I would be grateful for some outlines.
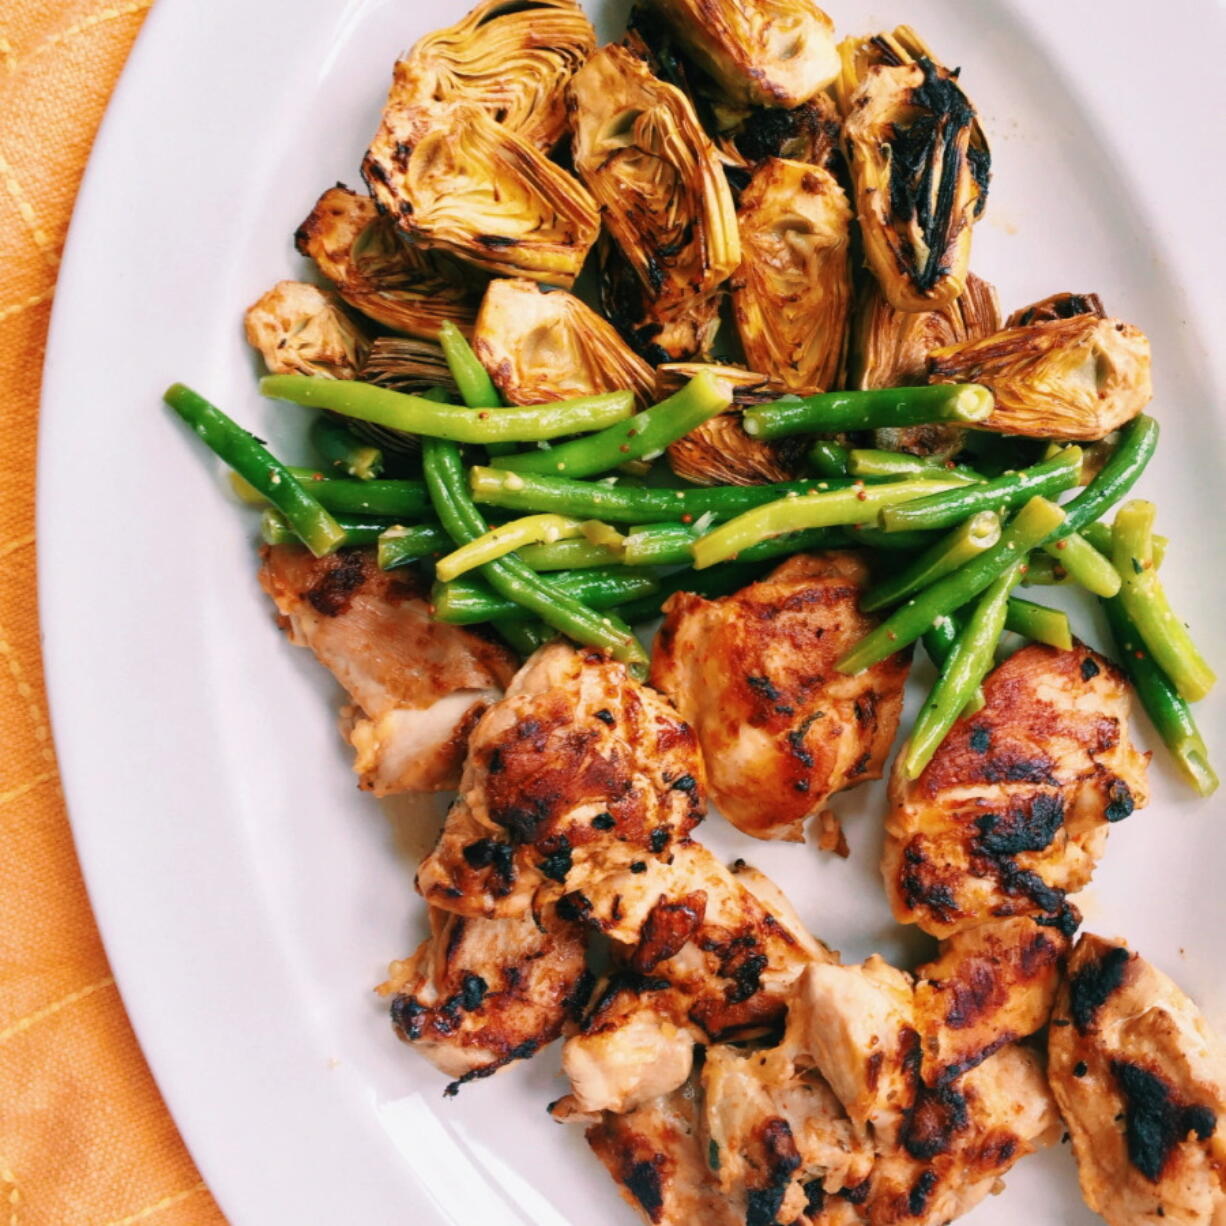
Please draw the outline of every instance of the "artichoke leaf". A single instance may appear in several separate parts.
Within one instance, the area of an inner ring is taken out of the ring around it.
[[[996,408],[976,428],[1031,437],[1089,441],[1101,439],[1140,413],[1152,397],[1149,342],[1144,333],[1128,323],[1087,313],[1064,319],[1045,320],[1004,329],[985,338],[935,350],[929,357],[929,382],[978,382],[992,389]]]
[[[867,262],[892,306],[902,310],[921,311],[945,305],[964,291],[968,269],[973,224],[984,211],[991,157],[974,109],[954,74],[935,61],[911,31],[905,39],[896,34],[844,44],[839,93],[844,102],[844,133]]]
[[[789,108],[803,104],[835,79],[841,67],[832,19],[811,0],[653,0],[653,7],[665,18],[693,59],[719,87],[725,97],[735,102]]]
[[[312,284],[283,279],[247,309],[245,316],[245,331],[248,342],[261,353],[268,371],[273,374],[300,374],[329,379],[350,380],[355,379],[370,346],[370,341],[361,325],[348,314],[337,296]]]
[[[1006,327],[1020,326],[1036,322],[1072,318],[1079,315],[1089,314],[1101,318],[1106,318],[1107,314],[1100,298],[1094,293],[1081,294],[1062,292],[1050,296],[1013,312],[1006,321]]]
[[[434,338],[443,322],[449,320],[466,333],[470,332],[487,278],[467,265],[444,254],[409,245],[390,216],[381,215],[372,199],[339,185],[324,192],[294,235],[298,252],[312,259],[348,305],[384,326],[421,338]]]
[[[454,255],[500,276],[520,276],[570,287],[600,229],[596,206],[582,185],[511,129],[495,122],[484,109],[470,104],[451,104],[434,115],[435,124],[411,146],[399,139],[395,122],[388,123],[388,113],[363,163],[363,175],[377,204],[391,214],[412,242]]]
[[[576,168],[601,207],[604,222],[660,313],[713,291],[734,271],[740,260],[740,246],[731,194],[716,150],[700,126],[690,101],[676,88],[655,78],[644,63],[624,47],[610,44],[594,54],[571,81],[568,96],[573,128],[573,157]]]
[[[362,381],[406,393],[419,395],[441,388],[451,401],[459,401],[459,395],[444,353],[438,344],[425,339],[385,335],[375,339],[357,376]],[[411,456],[419,455],[422,443],[417,435],[354,419],[345,419],[345,424],[354,434],[385,449]]]
[[[387,108],[402,118],[400,136],[410,145],[417,143],[434,125],[440,110],[455,102],[475,104],[544,153],[552,149],[566,130],[565,85],[596,46],[595,32],[575,0],[484,0],[457,23],[424,36],[396,65]]]
[[[680,361],[662,364],[655,369],[655,400],[662,400],[674,394],[699,373],[705,371],[715,380],[721,393],[729,398],[735,406],[743,407],[771,402],[787,394],[787,388],[767,376],[740,366],[718,363]]]
[[[757,170],[741,196],[738,211],[743,259],[732,285],[733,312],[747,363],[782,384],[787,391],[805,394],[841,385],[852,296],[849,250],[852,213],[845,195],[834,176],[822,168],[784,159],[770,159]]]
[[[535,282],[498,278],[490,283],[479,311],[472,346],[505,400],[512,404],[528,405],[622,389],[633,390],[640,409],[651,403],[655,384],[653,369],[624,342],[612,325],[579,299],[564,290],[542,290]]]

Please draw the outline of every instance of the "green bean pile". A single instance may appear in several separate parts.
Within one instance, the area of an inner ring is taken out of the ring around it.
[[[376,546],[379,567],[433,566],[433,617],[454,624],[489,623],[522,655],[558,634],[604,650],[641,673],[648,657],[632,626],[652,620],[677,590],[713,597],[735,592],[792,552],[848,546],[871,550],[879,577],[861,603],[883,619],[836,664],[846,674],[858,673],[921,640],[939,673],[903,751],[906,774],[918,777],[960,714],[977,709],[1004,631],[1065,650],[1074,643],[1065,613],[1013,595],[1018,584],[1076,583],[1101,600],[1120,661],[1158,732],[1189,782],[1204,796],[1218,785],[1189,705],[1208,694],[1215,677],[1167,600],[1158,575],[1167,542],[1153,533],[1154,505],[1124,500],[1155,452],[1159,431],[1156,420],[1141,414],[1124,427],[1099,472],[1083,485],[1083,449],[1052,444],[1044,458],[1025,464],[1024,441],[992,436],[978,467],[844,444],[823,436],[810,443],[808,480],[747,486],[660,485],[651,464],[675,441],[729,407],[729,397],[706,370],[661,403],[636,413],[629,390],[534,406],[506,406],[463,335],[448,323],[439,338],[462,403],[453,405],[439,388],[414,396],[359,382],[294,375],[267,376],[259,386],[270,397],[327,411],[310,428],[320,468],[288,467],[221,411],[180,383],[167,390],[166,401],[227,465],[242,500],[263,506],[262,538],[271,545],[298,540],[319,557],[346,545]],[[979,423],[993,410],[991,393],[975,384],[794,395],[744,411],[745,433],[763,439],[908,426],[937,421]],[[388,467],[410,463],[355,437],[338,418],[351,418],[420,437],[420,473],[388,475]],[[1005,469],[1001,453],[1019,462]]]

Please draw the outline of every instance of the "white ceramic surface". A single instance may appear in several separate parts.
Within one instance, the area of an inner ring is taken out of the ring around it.
[[[396,54],[428,28],[458,16],[464,0],[160,0],[142,34],[99,137],[79,202],[61,275],[45,378],[39,516],[42,614],[56,735],[81,862],[124,999],[164,1094],[205,1177],[235,1226],[617,1225],[635,1220],[576,1133],[552,1125],[543,1108],[560,1090],[555,1051],[444,1101],[441,1076],[395,1040],[370,987],[420,938],[424,908],[411,889],[413,863],[432,837],[441,804],[378,804],[356,791],[334,724],[335,689],[308,655],[285,644],[255,583],[251,523],[223,494],[216,469],[158,399],[174,378],[193,383],[292,458],[304,449],[297,411],[259,400],[240,311],[275,279],[301,272],[290,235],[323,187],[339,178],[352,183]],[[1175,543],[1164,575],[1178,605],[1225,668],[1215,641],[1226,600],[1217,493],[1223,472],[1220,364],[1220,206],[1222,9],[1208,0],[1173,0],[1158,11],[1131,0],[832,2],[828,6],[844,32],[910,20],[963,72],[994,143],[993,198],[975,239],[975,265],[1012,307],[1056,290],[1092,290],[1152,335],[1163,446],[1144,483]],[[1110,851],[1083,903],[1088,929],[1125,935],[1194,993],[1217,1023],[1226,1025],[1226,898],[1220,804],[1193,801],[1157,752],[1152,806],[1112,831]],[[783,884],[814,930],[854,960],[875,949],[905,959],[922,946],[891,925],[876,873],[882,793],[873,786],[840,799],[853,854],[846,864],[805,847],[754,844],[712,817],[702,835],[718,852],[749,857]],[[1017,1222],[1088,1224],[1067,1153],[1058,1147],[1017,1167],[1006,1192],[965,1219],[977,1226]],[[1201,711],[1220,768],[1226,767],[1226,703],[1217,695]],[[1099,643],[1102,628],[1079,608],[1079,631]],[[616,8],[597,14],[612,31]]]

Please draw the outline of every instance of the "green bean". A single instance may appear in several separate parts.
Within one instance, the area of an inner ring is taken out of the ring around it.
[[[345,475],[361,480],[368,480],[379,475],[383,468],[383,455],[381,449],[356,437],[344,426],[325,416],[320,416],[312,423],[310,434],[312,444],[325,462],[327,467],[338,470]]]
[[[1123,581],[1117,598],[1157,664],[1169,678],[1184,701],[1193,702],[1207,696],[1216,681],[1214,673],[1195,645],[1185,625],[1173,612],[1153,564],[1152,549],[1152,525],[1156,509],[1151,502],[1135,500],[1126,504],[1117,512],[1113,526],[1113,562]]]
[[[932,492],[950,488],[953,482],[939,479],[911,479],[882,485],[854,487],[815,494],[786,497],[748,511],[701,537],[694,545],[694,566],[701,569],[736,556],[743,550],[768,538],[792,531],[857,523],[895,502],[922,498]]]
[[[387,520],[356,517],[338,517],[337,522],[345,533],[344,546],[351,546],[373,544],[377,542],[381,534],[391,526]],[[279,545],[289,543],[299,543],[300,539],[284,515],[269,505],[261,516],[261,538],[267,545]]]
[[[958,636],[931,692],[916,720],[905,752],[904,768],[908,779],[918,778],[993,665],[997,645],[1005,623],[1008,597],[1017,577],[1015,564],[994,579],[979,599],[964,628]]]
[[[438,335],[438,341],[463,403],[470,408],[502,408],[503,401],[487,371],[458,327],[449,319],[441,324]]]
[[[1080,534],[1072,533],[1044,546],[1044,551],[1061,565],[1068,575],[1088,591],[1100,597],[1107,598],[1114,596],[1120,588],[1120,578],[1114,566]]]
[[[325,508],[335,513],[349,515],[372,515],[403,519],[418,518],[431,507],[424,481],[376,479],[364,481],[327,477],[316,469],[288,465],[287,471]],[[268,500],[237,473],[231,473],[231,484],[240,498],[253,505],[262,505]]]
[[[377,561],[380,569],[389,570],[426,557],[436,556],[452,548],[453,542],[449,534],[438,524],[420,524],[411,526],[395,525],[386,528],[378,537]]]
[[[757,486],[723,486],[687,488],[648,488],[510,472],[502,469],[474,466],[469,471],[472,494],[478,503],[524,512],[552,512],[579,518],[631,524],[670,522],[691,523],[710,513],[718,520],[730,518],[744,511],[792,494],[853,487],[851,479],[817,479]]]
[[[843,477],[848,475],[849,452],[846,447],[826,439],[819,439],[812,444],[809,453],[809,459],[816,472],[823,476]]]
[[[949,528],[981,510],[995,510],[999,515],[1017,507],[1035,495],[1051,498],[1076,484],[1081,460],[1081,450],[1070,446],[1053,458],[1028,468],[980,483],[966,485],[905,506],[888,507],[880,514],[881,526],[888,531]]]
[[[669,445],[729,406],[732,399],[708,371],[701,371],[672,396],[624,421],[588,437],[574,440],[543,450],[528,451],[505,457],[499,462],[503,469],[520,473],[560,474],[575,478],[584,478],[608,471],[630,461],[656,457]]]
[[[562,571],[628,564],[623,550],[595,543],[583,538],[576,538],[526,546],[517,551],[519,557],[535,571],[540,572]]]
[[[449,581],[470,570],[529,545],[584,536],[584,525],[582,521],[558,515],[544,514],[523,517],[492,528],[470,541],[455,548],[436,563],[436,573],[441,580]]]
[[[911,565],[870,589],[860,601],[860,607],[865,611],[873,611],[901,601],[996,544],[1001,536],[1000,518],[993,511],[981,511],[969,518],[916,559]]]
[[[909,552],[929,548],[937,538],[937,533],[903,531],[888,533],[874,524],[845,525],[841,530],[845,535],[849,544],[858,547],[863,546],[891,552]]]
[[[1159,430],[1158,421],[1142,413],[1124,428],[1117,448],[1098,474],[1082,491],[1068,502],[1065,507],[1067,517],[1060,535],[1065,536],[1082,530],[1089,524],[1099,519],[1131,489],[1151,459],[1158,442]]]
[[[1054,586],[1066,584],[1072,580],[1069,573],[1057,559],[1050,556],[1042,550],[1034,550],[1020,569],[1022,585],[1027,586]]]
[[[873,449],[853,449],[847,453],[846,472],[853,476],[866,477],[896,477],[953,473],[973,482],[981,482],[987,479],[984,475],[971,468],[933,457],[920,457],[901,452]]]
[[[663,604],[674,594],[681,591],[712,599],[731,594],[762,578],[770,567],[762,564],[733,563],[698,572],[691,570],[679,571],[660,580],[659,590],[655,594],[620,606],[618,611],[629,623],[638,624],[660,616]]]
[[[405,394],[371,384],[298,375],[269,375],[260,380],[260,390],[264,395],[311,407],[323,408],[364,421],[413,434],[464,443],[523,442],[546,440],[569,434],[600,430],[633,414],[633,395],[629,392],[606,393],[543,405],[471,411],[464,407],[439,403],[424,397]]]
[[[1071,650],[1073,643],[1068,617],[1063,611],[1016,597],[1009,597],[1005,625],[1006,629],[1034,641],[1063,650]]]
[[[626,538],[624,563],[628,565],[687,565],[693,562],[692,546],[700,533],[685,524],[654,524],[634,527]],[[738,560],[748,563],[762,561],[801,552],[837,548],[846,543],[842,534],[835,530],[819,528],[791,533],[766,540],[743,551]]]
[[[941,421],[976,422],[986,419],[994,408],[994,397],[987,388],[975,384],[953,385],[936,384],[901,388],[827,392],[803,397],[791,397],[745,409],[743,422],[746,434],[766,440],[807,432],[832,432],[912,426]]]
[[[1179,694],[1169,678],[1145,648],[1144,642],[1119,596],[1102,602],[1123,668],[1129,676],[1150,719],[1188,781],[1201,796],[1208,796],[1216,790],[1219,780],[1209,761],[1208,752],[1189,706]]]
[[[331,553],[346,541],[344,530],[328,512],[255,437],[197,393],[180,383],[174,383],[164,394],[165,401],[193,430],[206,445],[284,515],[298,536],[316,557]]]
[[[943,669],[962,629],[962,624],[954,614],[936,619],[932,626],[920,637],[926,652],[938,671]],[[985,700],[982,688],[977,686],[974,692],[965,705],[962,714],[969,715],[981,710],[985,704]]]
[[[1112,555],[1113,550],[1111,525],[1101,521],[1097,521],[1083,527],[1080,534],[1096,549],[1109,559]],[[1167,537],[1154,533],[1152,537],[1153,564],[1155,569],[1160,568],[1164,560],[1169,542]]]
[[[951,613],[973,599],[1006,571],[1011,572],[1031,549],[1041,544],[1058,530],[1065,516],[1061,508],[1041,497],[1035,495],[1006,527],[998,544],[916,595],[851,648],[836,664],[838,671],[849,674],[858,673],[915,641],[939,618]]]
[[[541,578],[521,559],[510,555],[482,566],[482,575],[499,595],[534,612],[550,626],[578,642],[600,647],[641,672],[648,657],[627,625],[609,614],[600,615],[563,591],[555,582]],[[423,440],[423,469],[437,515],[457,545],[464,544],[486,531],[486,523],[469,496],[458,447],[445,441],[429,438]]]
[[[494,620],[520,620],[532,616],[528,610],[514,601],[499,596],[486,581],[468,575],[446,582],[436,582],[431,597],[437,619],[452,624],[472,624]],[[651,572],[622,567],[590,569],[556,574],[551,581],[561,592],[593,609],[608,609],[632,600],[652,595],[658,590],[659,581]]]

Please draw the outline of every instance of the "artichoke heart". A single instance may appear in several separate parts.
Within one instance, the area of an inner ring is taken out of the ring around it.
[[[645,64],[624,47],[612,44],[596,52],[570,82],[574,164],[602,208],[604,222],[660,312],[715,290],[736,268],[740,260],[740,247],[731,193],[715,148],[700,126],[691,103],[678,89],[655,78]]]
[[[655,382],[653,369],[624,342],[612,325],[579,299],[564,290],[542,290],[534,281],[497,279],[490,283],[479,312],[473,338],[474,349],[505,400],[513,404],[536,404],[607,391],[632,389],[641,408],[651,402]]]
[[[1094,293],[1081,294],[1062,292],[1050,296],[1012,313],[1006,322],[1006,327],[1020,326],[1036,322],[1070,318],[1080,315],[1090,314],[1100,318],[1106,318],[1107,314],[1100,298]]]
[[[938,349],[929,358],[930,382],[979,382],[992,389],[996,403],[992,415],[977,424],[978,428],[1029,437],[1097,441],[1141,412],[1151,398],[1150,347],[1146,335],[1131,324],[1086,313],[1063,319],[1046,320],[1004,329],[984,339]]]
[[[761,374],[734,366],[680,362],[661,365],[656,372],[656,399],[663,399],[675,392],[702,369],[710,373],[733,402],[733,407],[705,422],[670,445],[667,450],[668,463],[677,476],[698,485],[753,485],[794,479],[803,473],[807,440],[798,438],[765,441],[749,436],[741,426],[744,406],[777,400],[787,389]]]
[[[760,105],[791,108],[800,105],[831,83],[839,73],[840,61],[831,18],[810,0],[653,0],[654,7],[665,17],[696,63],[706,71],[729,100]]]
[[[315,263],[349,305],[382,325],[420,338],[434,338],[443,322],[449,320],[466,333],[470,332],[487,278],[445,254],[411,246],[400,233],[393,218],[380,214],[373,200],[340,185],[325,191],[295,234],[296,249]]]
[[[457,23],[425,36],[396,64],[387,106],[408,121],[400,136],[411,146],[431,129],[438,108],[457,101],[482,106],[491,117],[546,153],[553,148],[567,127],[564,90],[567,82],[596,46],[595,32],[575,0],[485,0]]]
[[[884,36],[843,47],[844,69],[838,92],[845,101],[844,131],[867,262],[891,305],[901,310],[920,311],[945,305],[964,291],[967,276],[973,224],[984,211],[991,158],[974,109],[951,72],[934,61],[918,39],[904,29],[908,38]]]
[[[722,289],[665,304],[650,297],[620,249],[605,234],[598,245],[601,306],[606,316],[633,350],[653,365],[704,356],[710,352],[719,326]]]
[[[439,345],[428,340],[397,336],[384,336],[375,339],[357,376],[362,381],[406,393],[418,395],[440,389],[446,392],[450,400],[459,400],[458,392],[444,353]],[[355,419],[346,419],[346,424],[353,433],[385,449],[414,457],[420,452],[421,440],[417,435]]]
[[[364,160],[362,172],[378,205],[390,213],[413,242],[454,255],[498,275],[525,277],[570,287],[598,233],[599,219],[595,204],[582,185],[522,137],[492,119],[484,109],[470,104],[453,104],[438,111],[435,125],[411,147],[397,137],[396,125],[386,118]]]
[[[269,373],[277,374],[301,374],[330,379],[353,380],[369,349],[370,341],[362,328],[347,312],[334,294],[307,283],[285,280],[279,282],[248,309],[245,315],[245,331],[248,342],[261,353]]]
[[[732,288],[732,305],[742,346],[749,365],[781,383],[789,392],[810,393],[838,386],[841,382],[852,294],[849,246],[852,212],[842,189],[832,174],[820,167],[782,159],[770,159],[757,170],[741,195],[738,211],[743,258]]]
[[[806,102],[792,109],[756,107],[744,112],[730,132],[734,148],[744,161],[755,166],[770,158],[784,158],[834,170],[838,163],[842,129],[841,117],[835,104],[827,93],[819,93]]]

